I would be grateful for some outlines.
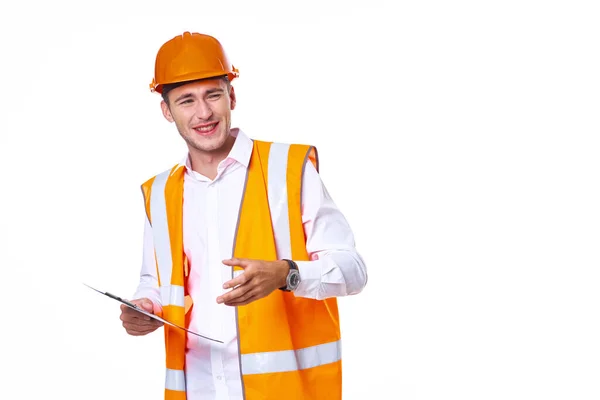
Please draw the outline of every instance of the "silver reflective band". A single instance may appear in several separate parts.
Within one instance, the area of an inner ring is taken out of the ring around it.
[[[175,285],[167,285],[163,284],[160,288],[162,306],[172,305],[177,306],[184,307],[185,305],[184,299],[185,295],[183,286]]]
[[[323,365],[335,362],[341,360],[341,340],[337,341],[296,350],[270,352],[246,354],[241,356],[242,372],[245,375],[267,373],[272,373],[293,371],[306,369]]]
[[[170,390],[179,391],[186,391],[185,378],[185,374],[183,370],[175,370],[166,368],[166,377],[165,388]]]
[[[167,218],[165,194],[165,187],[170,171],[165,171],[155,177],[152,186],[150,204],[151,223],[154,240],[156,258],[159,269],[161,283],[167,285],[171,283],[172,263],[172,258]]]
[[[290,144],[272,143],[270,147],[268,161],[268,200],[276,245],[277,259],[292,258],[288,208],[287,169]]]

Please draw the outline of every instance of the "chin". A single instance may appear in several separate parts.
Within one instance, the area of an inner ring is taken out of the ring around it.
[[[192,141],[194,148],[201,151],[208,152],[217,150],[224,146],[226,142],[226,138],[222,137],[212,137],[210,138],[204,138],[201,140],[196,140]]]

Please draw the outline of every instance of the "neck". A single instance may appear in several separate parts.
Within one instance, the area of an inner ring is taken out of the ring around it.
[[[227,157],[235,141],[235,137],[229,136],[223,146],[212,151],[204,151],[189,147],[189,156],[192,170],[207,177],[212,180],[216,177],[219,163]]]

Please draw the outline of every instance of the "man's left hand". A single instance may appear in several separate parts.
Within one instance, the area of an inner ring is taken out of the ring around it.
[[[234,267],[238,266],[244,269],[243,273],[223,285],[224,289],[235,288],[217,298],[217,303],[223,303],[229,306],[243,306],[268,295],[275,290],[286,285],[286,281],[289,270],[289,265],[285,260],[273,261],[255,260],[251,259],[231,258],[233,259],[223,260],[223,264]]]

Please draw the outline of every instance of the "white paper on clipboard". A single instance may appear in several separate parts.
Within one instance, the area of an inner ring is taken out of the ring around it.
[[[97,292],[102,294],[123,304],[151,318],[159,321],[163,323],[183,330],[194,335],[201,337],[205,339],[220,343],[224,342],[204,335],[202,335],[170,322],[154,314],[150,313],[130,302],[121,298],[121,297],[115,295],[107,292],[103,292],[88,285],[84,283],[84,285]]]

